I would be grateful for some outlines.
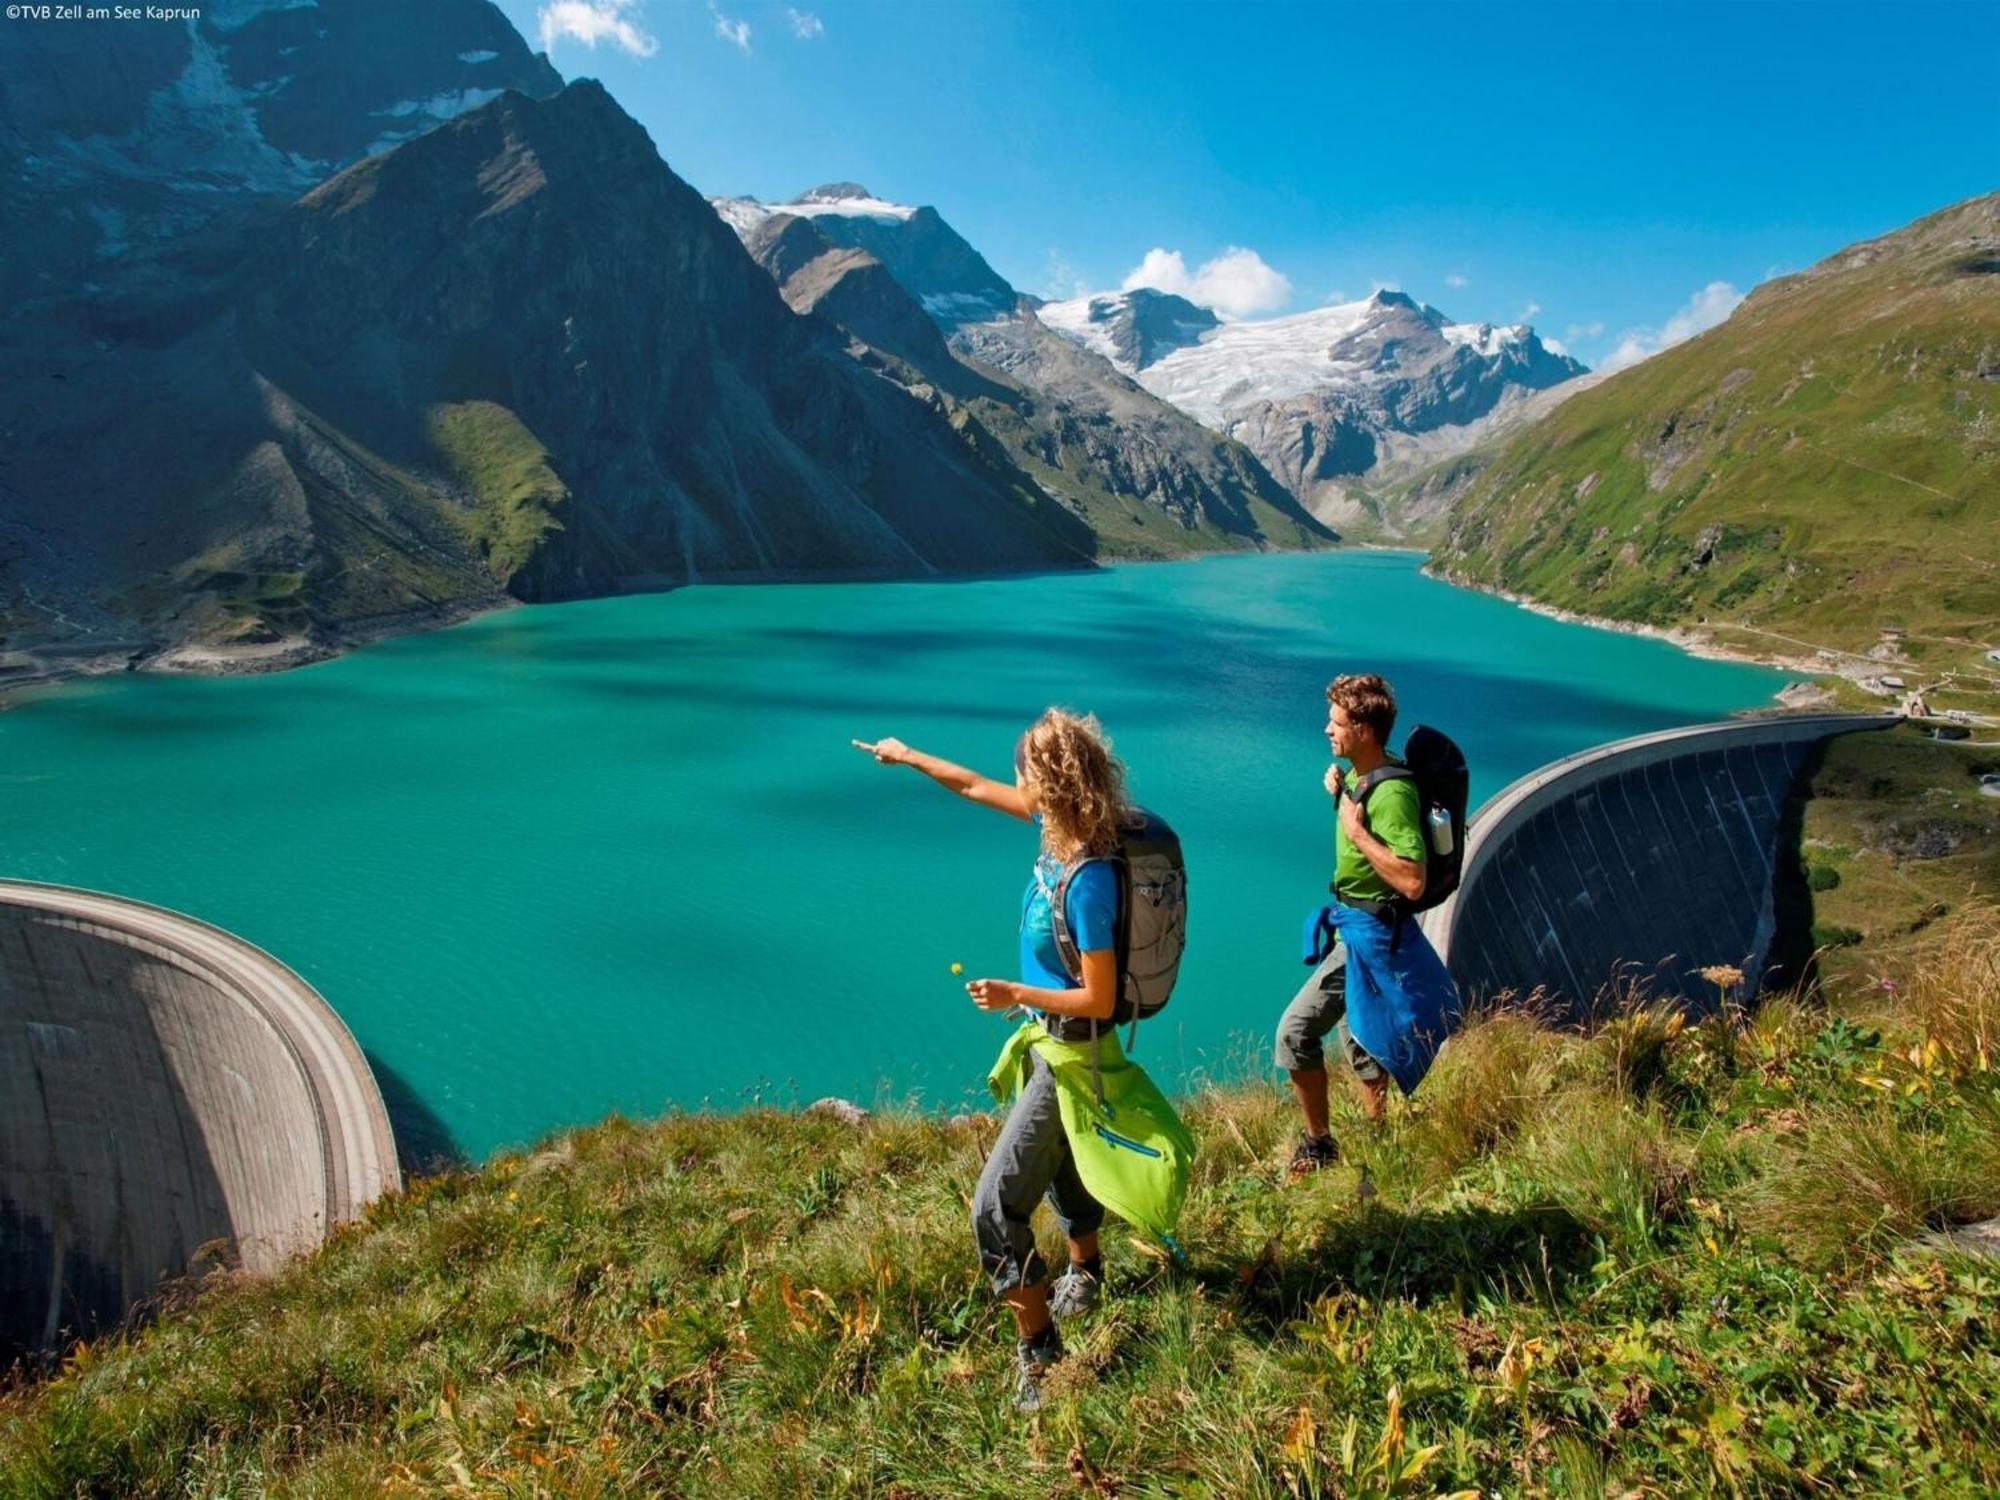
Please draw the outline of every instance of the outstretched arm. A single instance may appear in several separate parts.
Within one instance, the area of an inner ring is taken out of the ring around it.
[[[994,780],[962,766],[913,749],[897,739],[887,737],[872,743],[853,739],[854,747],[873,755],[878,763],[909,765],[944,787],[977,804],[995,809],[1023,821],[1031,821],[1032,814],[1020,792],[1013,784]]]

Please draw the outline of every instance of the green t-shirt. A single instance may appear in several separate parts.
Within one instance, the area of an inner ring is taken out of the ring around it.
[[[1367,797],[1365,824],[1373,835],[1399,857],[1416,861],[1425,861],[1428,852],[1421,824],[1421,806],[1415,781],[1399,778],[1378,783]],[[1334,892],[1343,900],[1383,901],[1396,894],[1359,849],[1348,840],[1339,822],[1339,808],[1336,802]]]

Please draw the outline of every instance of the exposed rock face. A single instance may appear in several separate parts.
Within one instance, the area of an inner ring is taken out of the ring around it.
[[[744,241],[753,258],[769,272],[787,302],[798,313],[820,315],[877,350],[889,354],[951,390],[966,384],[955,378],[955,364],[939,326],[879,260],[864,250],[838,247],[825,239],[812,220],[778,213],[762,220]]]
[[[396,393],[396,412],[411,419],[433,402],[489,401],[515,413],[554,460],[583,524],[565,524],[513,584],[528,597],[600,591],[644,578],[679,579],[729,573],[1023,567],[1085,557],[1090,541],[1055,509],[982,473],[931,408],[857,368],[818,324],[797,319],[700,196],[667,170],[643,131],[588,81],[541,105],[511,95],[402,151],[361,164],[312,192],[290,216],[256,313],[344,410]]]
[[[715,199],[716,211],[741,235],[747,235],[761,220],[775,213],[810,221],[828,244],[865,251],[881,262],[930,315],[945,325],[1004,316],[1013,310],[1019,295],[933,208],[894,204],[875,197],[858,184],[843,182],[819,186],[787,204],[765,205],[748,198]]]
[[[1507,404],[1582,374],[1578,362],[1550,351],[1529,327],[1457,324],[1400,292],[1382,291],[1365,300],[1280,319],[1200,325],[1185,299],[1141,290],[1044,306],[1042,319],[1085,346],[1102,352],[1154,393],[1249,447],[1273,474],[1320,519],[1337,526],[1397,534],[1399,526],[1374,498],[1381,488],[1410,472],[1410,459],[1433,462],[1486,436],[1479,424]]]
[[[1112,361],[1120,369],[1130,373],[1144,369],[1175,350],[1192,346],[1222,325],[1214,312],[1175,294],[1142,288],[1127,292],[1045,304],[1038,309],[1043,322]]]
[[[824,317],[900,367],[900,379],[942,394],[970,444],[997,460],[1000,455],[1089,521],[1109,555],[1162,557],[1230,547],[1317,545],[1330,540],[1241,446],[1220,439],[1124,377],[1107,362],[1043,328],[1026,300],[1005,315],[975,322],[926,311],[918,292],[873,255],[827,235],[859,215],[768,210],[748,199],[724,199],[714,205],[776,281],[792,308]],[[800,200],[865,205],[883,236],[900,224],[927,238],[926,211],[881,202],[851,184],[836,184]]]
[[[505,590],[531,600],[732,575],[883,574],[1085,565],[1095,545],[1086,525],[1007,467],[989,464],[954,432],[941,405],[859,366],[825,324],[793,315],[764,273],[597,84],[583,82],[541,101],[511,91],[392,151],[360,161],[287,207],[251,191],[237,211],[133,253],[87,294],[17,306],[0,325],[0,387],[10,413],[0,488],[0,576],[10,645],[92,638],[135,654],[195,640],[256,647],[331,640],[368,618],[478,606]]]
[[[1020,446],[1031,457],[1119,497],[1133,497],[1166,514],[1191,533],[1204,526],[1231,538],[1283,546],[1313,545],[1335,540],[1332,533],[1314,523],[1241,444],[1220,439],[1120,375],[1110,364],[1049,330],[1025,306],[1015,317],[959,326],[952,335],[952,347],[975,366],[1017,383],[1031,398]]]
[[[1560,404],[1606,378],[1601,372],[1592,372],[1543,390],[1511,392],[1483,417],[1462,427],[1446,427],[1415,434],[1383,433],[1377,439],[1377,456],[1360,503],[1379,508],[1379,522],[1385,536],[1433,538],[1442,532],[1454,507],[1499,453],[1510,435],[1551,413]],[[1595,482],[1587,478],[1583,493]]]
[[[0,270],[0,293],[11,298],[63,289],[65,268],[80,282],[97,276],[124,252],[233,214],[255,194],[290,198],[364,155],[415,136],[511,88],[537,98],[555,93],[563,82],[544,56],[531,53],[500,11],[487,0],[432,0],[408,6],[341,0],[287,4],[258,0],[221,0],[201,6],[199,23],[126,22],[24,23],[0,27],[0,153],[10,162],[7,179],[38,211],[8,218],[10,237],[25,231],[42,250],[35,256],[9,254]]]

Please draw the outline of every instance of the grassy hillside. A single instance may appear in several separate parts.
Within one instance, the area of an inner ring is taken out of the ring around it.
[[[513,412],[493,402],[475,400],[433,405],[428,414],[428,434],[433,445],[469,493],[473,503],[457,518],[498,582],[504,586],[534,557],[548,532],[562,528],[557,515],[569,497],[568,489],[549,465],[547,451]]]
[[[1879,983],[1688,1027],[1648,1013],[1585,1040],[1505,1012],[1481,1019],[1449,1044],[1432,1079],[1374,1135],[1344,1106],[1336,1117],[1348,1163],[1296,1187],[1282,1181],[1293,1111],[1264,1083],[1202,1092],[1188,1108],[1203,1151],[1184,1227],[1193,1267],[1177,1271],[1108,1234],[1109,1298],[1072,1332],[1045,1411],[1023,1420],[1005,1402],[1009,1342],[967,1242],[966,1197],[996,1125],[887,1111],[860,1125],[772,1110],[600,1124],[412,1187],[272,1282],[216,1281],[172,1295],[151,1329],[74,1351],[56,1376],[0,1397],[0,1492],[8,1496],[1383,1495],[1992,1494],[2000,1483],[2000,1267],[1911,1237],[2000,1212],[2000,927],[1983,907],[1948,919],[1939,942]]]
[[[1925,680],[1958,669],[1989,695],[1995,684],[1983,650],[2000,644],[2000,194],[1966,202],[1757,289],[1724,324],[1581,392],[1511,441],[1460,501],[1436,561],[1453,579],[1517,591],[1562,608],[1656,625],[1706,625],[1724,643],[1795,657],[1821,646],[1862,653],[1890,626],[1907,632],[1902,649]]]
[[[1888,967],[1911,968],[1936,941],[1940,920],[1992,903],[2000,891],[2000,798],[1980,793],[1980,776],[2000,773],[2000,743],[1939,742],[1906,725],[1890,732],[1845,735],[1827,744],[1811,777],[1812,796],[1803,806],[1800,839],[1815,941],[1822,946],[1821,972],[1830,983],[1850,988],[1876,983]]]

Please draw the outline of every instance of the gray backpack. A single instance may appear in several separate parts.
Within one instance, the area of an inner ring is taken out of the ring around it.
[[[1172,828],[1156,815],[1138,808],[1136,822],[1120,830],[1118,852],[1107,857],[1117,874],[1118,908],[1116,951],[1120,996],[1112,1017],[1112,1025],[1133,1024],[1156,1015],[1168,1002],[1178,974],[1186,942],[1187,876],[1180,840]],[[1066,868],[1050,900],[1054,935],[1068,975],[1081,983],[1081,960],[1066,918],[1066,891],[1076,872],[1091,860],[1080,860]]]

